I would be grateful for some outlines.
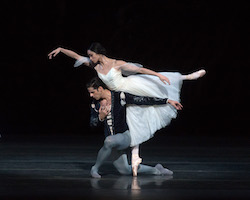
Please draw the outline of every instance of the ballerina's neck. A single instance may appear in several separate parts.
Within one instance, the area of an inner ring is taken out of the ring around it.
[[[95,70],[97,71],[97,72],[102,75],[106,75],[105,76],[109,74],[110,72],[111,70],[112,72],[113,67],[109,68],[111,69],[100,69],[100,68]]]
[[[109,58],[105,56],[102,56],[99,61],[100,65],[105,68],[106,67],[113,65],[111,66],[113,66],[116,60],[114,59]]]
[[[109,72],[114,66],[115,61],[114,59],[110,59],[106,57],[104,58],[103,58],[97,66],[96,70],[100,73],[105,75],[109,73]]]

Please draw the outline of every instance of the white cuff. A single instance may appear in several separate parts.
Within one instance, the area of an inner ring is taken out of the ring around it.
[[[89,63],[90,61],[90,59],[86,57],[82,57],[76,61],[74,65],[74,67],[78,67],[84,63]]]

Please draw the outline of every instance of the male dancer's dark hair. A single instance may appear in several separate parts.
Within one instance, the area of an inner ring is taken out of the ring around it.
[[[95,77],[89,81],[86,85],[87,88],[93,87],[94,89],[98,89],[100,86],[104,88],[102,89],[108,89],[108,87],[104,84],[100,78],[96,77]]]

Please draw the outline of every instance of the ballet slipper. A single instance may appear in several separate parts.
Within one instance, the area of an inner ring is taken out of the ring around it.
[[[90,173],[93,178],[101,178],[101,175],[99,175],[97,169],[93,166],[91,169]]]
[[[195,80],[202,77],[206,74],[206,72],[203,68],[202,70],[197,71],[188,75],[184,76],[184,80]]]
[[[132,168],[133,176],[135,176],[136,178],[137,174],[139,164],[142,162],[142,159],[139,157],[132,159]]]
[[[161,164],[158,164],[154,167],[157,169],[161,172],[161,175],[173,175],[173,172],[172,171],[168,169],[163,167]]]

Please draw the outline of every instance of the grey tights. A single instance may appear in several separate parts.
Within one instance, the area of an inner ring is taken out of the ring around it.
[[[131,140],[129,131],[125,131],[127,132],[117,134],[115,135],[109,136],[105,139],[103,147],[99,150],[97,157],[96,163],[95,164],[91,169],[91,173],[92,177],[97,178],[101,178],[101,177],[98,173],[98,171],[100,167],[108,158],[111,154],[112,150],[117,150],[113,164],[121,174],[131,174],[132,170],[130,165],[128,164],[127,155],[121,153],[121,150],[127,149],[130,145]],[[138,173],[139,173],[160,174],[159,170],[158,170],[154,167],[147,166],[143,165],[140,165],[138,169]]]

